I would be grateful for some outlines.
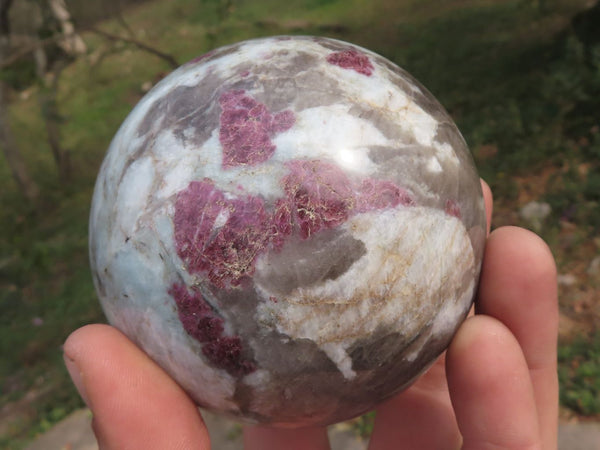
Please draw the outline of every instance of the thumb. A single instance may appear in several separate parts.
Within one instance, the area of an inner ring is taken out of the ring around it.
[[[64,344],[64,359],[75,385],[94,414],[93,427],[101,449],[210,449],[208,433],[197,407],[174,381],[144,353],[120,332],[114,328],[106,325],[88,325],[72,333]]]

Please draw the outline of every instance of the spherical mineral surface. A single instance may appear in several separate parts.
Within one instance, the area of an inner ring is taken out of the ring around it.
[[[430,93],[404,71],[382,57],[354,45],[330,39],[307,37],[277,37],[244,42],[215,50],[179,68],[154,87],[132,111],[113,140],[98,177],[93,200],[90,227],[90,252],[95,284],[107,318],[161,365],[199,405],[246,421],[285,426],[328,424],[361,414],[407,386],[441,354],[470,308],[478,280],[485,236],[484,204],[478,176],[465,142],[450,117]]]

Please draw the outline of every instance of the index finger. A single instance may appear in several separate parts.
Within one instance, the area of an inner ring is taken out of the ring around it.
[[[540,428],[544,441],[544,448],[556,448],[558,412],[558,385],[556,359],[557,355],[558,311],[556,276],[556,269],[552,255],[547,245],[536,235],[526,230],[515,227],[503,227],[492,232],[487,243],[476,307],[476,312],[494,317],[507,326],[516,338],[523,351],[533,386]]]

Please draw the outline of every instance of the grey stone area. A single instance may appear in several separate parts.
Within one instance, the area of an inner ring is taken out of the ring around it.
[[[558,450],[600,450],[600,423],[596,422],[575,422],[573,423],[563,423],[559,425],[558,438]]]
[[[269,264],[266,270],[260,272],[256,278],[259,283],[284,296],[301,286],[308,286],[320,283],[329,279],[335,279],[347,271],[354,262],[364,255],[366,250],[363,242],[354,238],[346,233],[341,233],[335,230],[327,230],[302,243],[299,238],[292,239],[279,251],[269,257]]]
[[[99,448],[91,428],[92,414],[88,409],[82,409],[74,412],[60,422],[44,433],[36,438],[33,442],[26,447],[26,450],[62,450],[66,449],[73,450],[97,450]]]

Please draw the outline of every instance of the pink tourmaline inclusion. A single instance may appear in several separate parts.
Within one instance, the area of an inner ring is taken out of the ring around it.
[[[233,376],[242,376],[255,371],[255,365],[250,361],[245,360],[242,356],[242,348],[241,339],[237,336],[224,336],[223,319],[214,313],[212,307],[208,304],[200,293],[196,291],[189,292],[183,284],[174,284],[168,292],[174,298],[177,305],[179,318],[186,332],[203,344],[202,351],[209,361],[217,367],[224,369]]]
[[[327,58],[327,62],[331,64],[336,65],[345,69],[352,69],[359,73],[367,76],[371,76],[374,70],[374,66],[366,55],[356,50],[352,49],[330,54]]]
[[[178,253],[190,273],[206,273],[211,283],[220,288],[226,288],[238,285],[243,277],[252,274],[255,258],[266,248],[271,236],[272,218],[265,210],[263,200],[258,197],[248,196],[244,198],[227,199],[222,191],[216,188],[211,180],[192,181],[186,189],[177,194],[174,219],[176,249]]]
[[[392,182],[372,179],[352,180],[335,164],[317,160],[293,160],[287,163],[288,173],[282,180],[285,197],[277,200],[271,211],[267,211],[264,201],[261,197],[249,195],[235,198],[226,197],[225,193],[217,188],[211,180],[193,181],[176,197],[174,222],[176,250],[189,272],[195,274],[206,274],[209,281],[217,287],[227,289],[239,285],[243,278],[253,274],[255,262],[259,255],[270,249],[276,250],[281,247],[286,237],[296,230],[303,239],[323,229],[330,229],[341,225],[351,216],[358,213],[395,207],[399,205],[410,206],[415,203],[407,192]]]
[[[414,204],[413,200],[405,190],[388,181],[367,178],[357,181],[351,180],[342,169],[333,163],[317,160],[292,160],[287,165],[289,173],[283,180],[284,189],[287,195],[287,201],[290,202],[302,237],[306,238],[322,229],[330,229],[342,224],[352,215],[358,213],[394,207],[398,205],[410,206]]]
[[[246,94],[244,90],[230,90],[221,95],[219,101],[221,108],[219,140],[223,148],[223,167],[228,168],[241,165],[253,165],[264,162],[270,158],[275,150],[275,146],[271,141],[271,137],[278,133],[291,128],[295,121],[294,114],[290,111],[283,111],[274,115],[268,111],[267,107]]]
[[[446,201],[445,208],[445,213],[460,219],[462,218],[460,207],[456,201],[450,199]]]

